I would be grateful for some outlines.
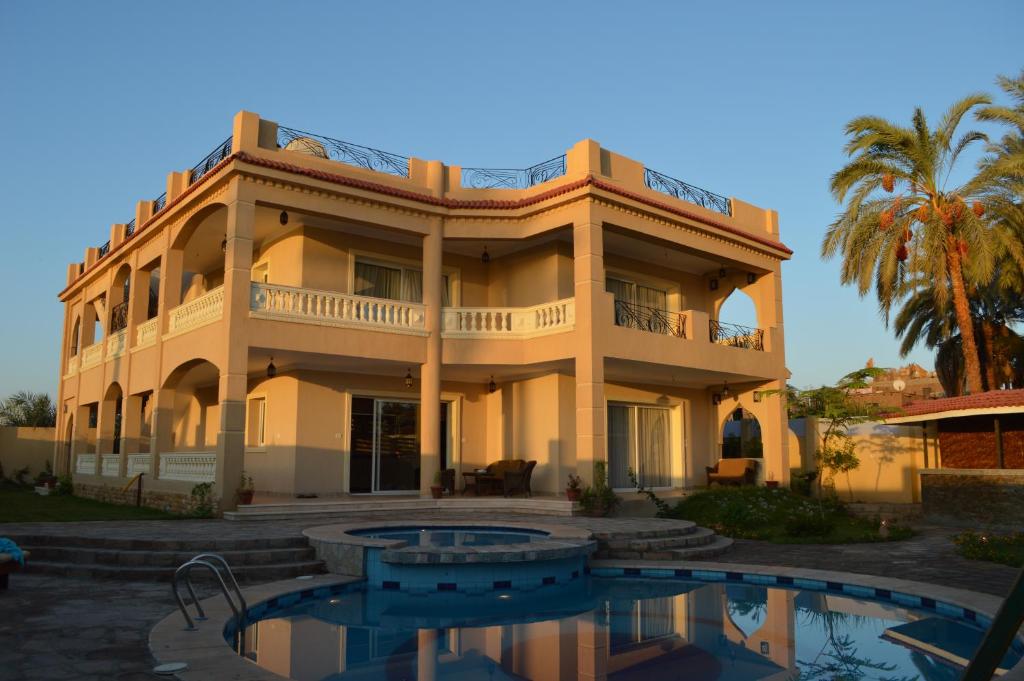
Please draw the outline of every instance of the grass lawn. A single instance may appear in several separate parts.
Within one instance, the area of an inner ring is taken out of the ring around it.
[[[953,540],[957,547],[957,552],[967,558],[998,563],[1014,567],[1024,567],[1024,533],[1013,533],[1004,535],[988,533],[964,532],[955,536]]]
[[[744,487],[740,488],[717,488],[692,494],[671,507],[665,516],[690,520],[728,537],[764,540],[779,543],[854,543],[898,540],[913,536],[914,532],[910,528],[890,525],[887,536],[880,534],[878,520],[855,517],[849,514],[840,502],[828,499],[820,501],[799,495],[782,488]]]
[[[156,509],[110,504],[73,496],[40,496],[30,489],[0,484],[0,522],[75,521],[118,520],[171,519],[180,517]]]

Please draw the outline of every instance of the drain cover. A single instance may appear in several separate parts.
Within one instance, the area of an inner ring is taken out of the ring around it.
[[[171,675],[184,670],[188,669],[188,664],[183,662],[174,662],[160,665],[153,668],[153,672],[159,675]]]

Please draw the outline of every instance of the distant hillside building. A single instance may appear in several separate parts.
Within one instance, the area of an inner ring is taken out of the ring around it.
[[[872,404],[882,408],[903,407],[913,402],[944,397],[944,391],[934,371],[928,371],[916,363],[911,363],[906,366],[889,370],[885,374],[874,379],[868,387],[856,390],[853,399],[860,404]],[[865,366],[869,368],[874,366],[874,358],[869,358]]]

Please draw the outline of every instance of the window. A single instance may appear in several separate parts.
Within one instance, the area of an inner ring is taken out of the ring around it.
[[[645,487],[669,487],[671,483],[670,448],[669,443],[669,412],[667,408],[632,405],[610,404],[608,408],[608,441],[609,475],[611,487],[619,489],[629,489],[633,487],[629,477],[629,469],[633,471],[641,485]]]
[[[266,400],[264,397],[249,399],[248,409],[247,446],[252,447],[265,447],[266,406]]]
[[[422,303],[422,270],[403,266],[399,264],[386,265],[357,260],[355,264],[355,273],[353,294],[357,295],[418,303]],[[449,285],[449,277],[443,274],[442,297],[442,306],[450,306]]]
[[[662,311],[667,311],[668,292],[664,290],[642,285],[629,281],[612,277],[606,277],[606,290],[613,293],[616,304],[623,303],[634,306],[638,305],[651,309]]]
[[[88,428],[92,429],[97,427],[98,417],[98,405],[94,403],[94,404],[89,405],[88,418]]]

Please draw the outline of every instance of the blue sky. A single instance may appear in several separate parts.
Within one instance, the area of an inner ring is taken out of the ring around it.
[[[1024,2],[993,0],[981,7],[963,2],[515,2],[142,2],[101,3],[8,1],[0,4],[0,121],[4,133],[0,185],[5,320],[0,335],[0,397],[21,388],[56,392],[61,307],[56,300],[69,262],[81,260],[84,247],[105,242],[110,224],[131,219],[136,201],[162,193],[167,171],[189,167],[230,133],[231,116],[244,108],[281,123],[400,153],[467,166],[522,167],[550,158],[585,137],[693,184],[779,210],[783,239],[797,254],[783,269],[788,364],[799,387],[833,381],[871,356],[883,367],[898,364],[897,343],[879,320],[875,301],[838,284],[838,263],[819,261],[819,240],[838,209],[827,191],[828,176],[842,164],[843,126],[852,116],[870,113],[905,121],[918,104],[935,120],[952,100],[976,90],[994,92],[996,74],[1015,74],[1024,64],[1019,28],[1024,22]],[[910,358],[931,368],[931,354],[919,349]]]

